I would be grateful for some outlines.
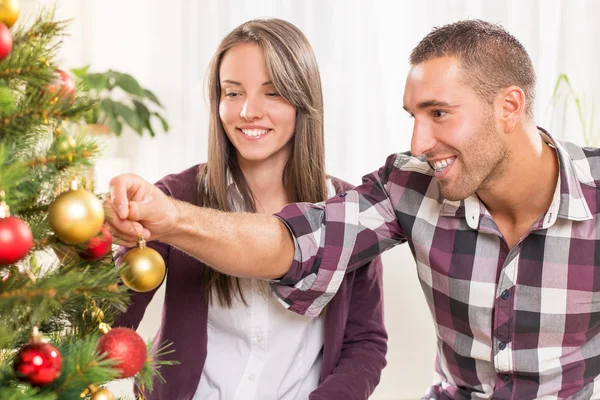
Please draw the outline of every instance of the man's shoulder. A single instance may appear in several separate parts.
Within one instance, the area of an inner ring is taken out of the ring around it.
[[[594,147],[584,147],[568,141],[558,140],[559,143],[566,152],[574,166],[575,172],[579,181],[585,184],[590,184],[596,186],[600,181],[600,148]]]

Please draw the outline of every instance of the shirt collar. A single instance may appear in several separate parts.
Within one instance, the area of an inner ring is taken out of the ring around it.
[[[586,159],[581,162],[575,162],[563,144],[556,140],[543,128],[537,127],[543,140],[549,145],[556,150],[559,162],[559,174],[552,202],[544,218],[541,229],[545,229],[553,225],[558,217],[578,221],[592,219],[591,212],[583,194],[581,184],[594,182]],[[473,195],[461,201],[452,201],[444,199],[441,214],[443,216],[465,217],[468,226],[473,229],[478,229],[480,219],[485,210],[477,195]]]

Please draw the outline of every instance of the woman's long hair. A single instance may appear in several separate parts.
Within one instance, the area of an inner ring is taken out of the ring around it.
[[[256,212],[255,202],[238,162],[236,150],[228,138],[221,122],[219,112],[221,92],[219,71],[222,60],[228,50],[240,43],[255,43],[263,50],[269,77],[278,93],[296,108],[296,117],[294,134],[291,140],[290,157],[284,168],[283,183],[290,202],[320,202],[327,198],[326,176],[324,164],[323,103],[320,75],[313,50],[304,34],[294,24],[278,19],[259,19],[246,22],[236,28],[222,40],[209,66],[207,81],[210,109],[208,156],[207,164],[199,171],[195,203],[201,206],[232,212],[228,199],[228,170],[243,200],[245,211]],[[208,268],[205,274],[204,285],[207,301],[211,303],[214,292],[222,306],[231,307],[234,298],[238,293],[244,302],[240,280]]]

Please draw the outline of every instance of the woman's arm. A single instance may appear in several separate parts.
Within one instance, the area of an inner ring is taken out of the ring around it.
[[[352,288],[351,299],[347,323],[345,328],[343,344],[339,362],[332,372],[310,396],[311,400],[327,400],[337,398],[364,400],[370,396],[379,382],[382,370],[386,364],[387,342],[387,334],[384,324],[382,269],[381,257],[378,257],[367,266],[355,270],[355,277]]]

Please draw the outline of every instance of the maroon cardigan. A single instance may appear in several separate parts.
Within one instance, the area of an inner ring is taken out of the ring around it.
[[[368,398],[379,382],[382,369],[386,366],[387,338],[383,317],[382,270],[381,259],[377,258],[367,266],[347,274],[337,293],[329,303],[325,316],[325,333],[320,385],[310,396],[310,400],[362,400]],[[149,242],[149,246],[160,252],[167,265],[167,283],[161,323],[155,342],[156,347],[166,341],[172,342],[175,351],[164,358],[178,360],[180,364],[160,368],[167,383],[155,382],[153,392],[144,394],[146,399],[190,400],[198,387],[207,353],[207,327],[208,305],[203,297],[202,277],[207,266],[189,255],[169,245],[159,242]],[[166,176],[155,185],[173,198],[192,203],[199,165],[179,173]],[[132,293],[132,305],[119,317],[114,326],[138,327],[146,308],[157,290],[145,293]],[[337,179],[331,178],[338,193],[350,189],[351,185]],[[118,263],[127,249],[121,248],[117,256]]]

